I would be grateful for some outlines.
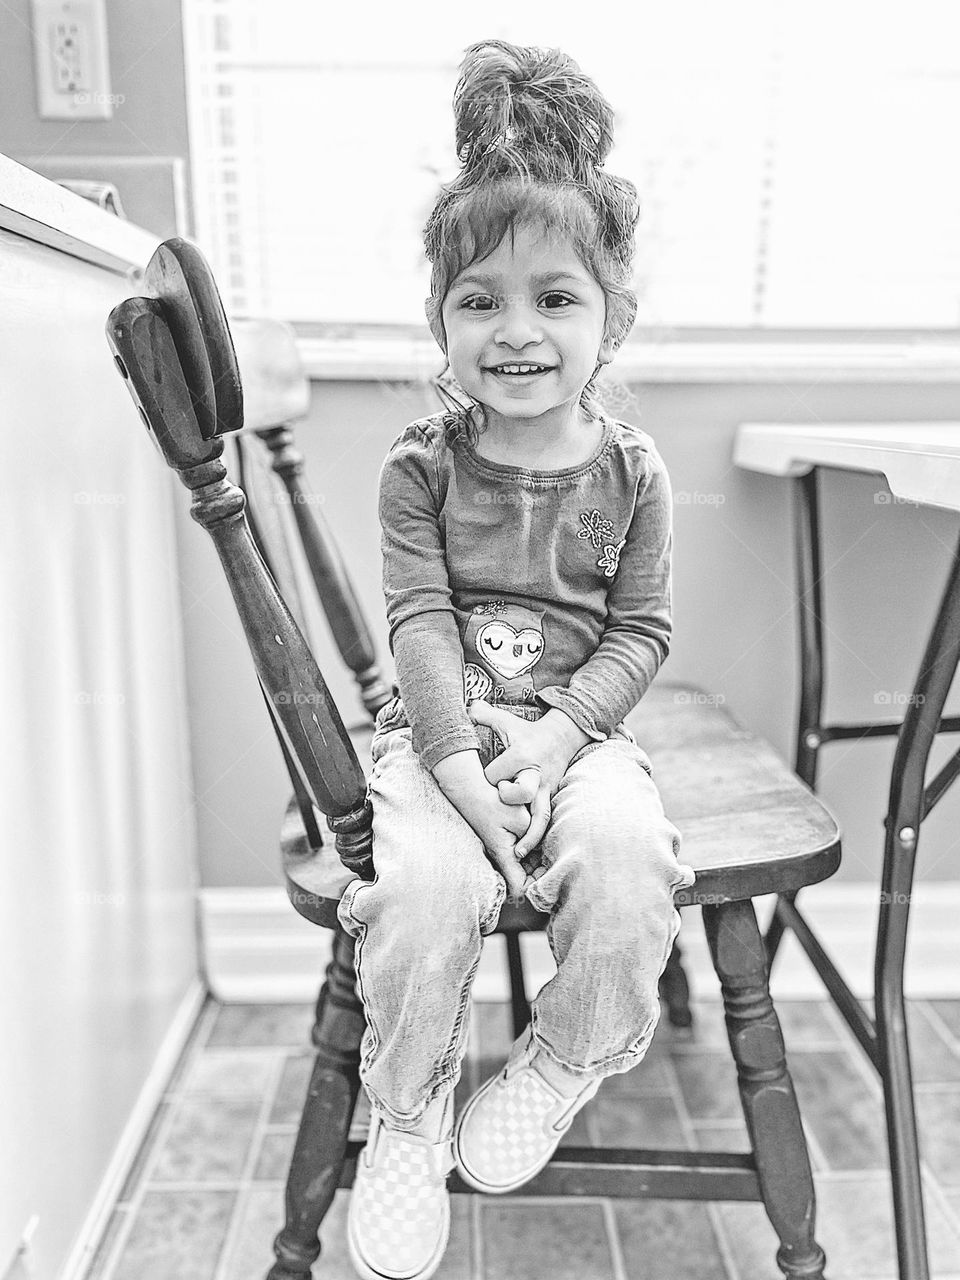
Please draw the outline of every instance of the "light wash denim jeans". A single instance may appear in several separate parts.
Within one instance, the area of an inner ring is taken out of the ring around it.
[[[416,756],[399,698],[378,715],[368,792],[373,809],[374,881],[352,880],[340,901],[339,920],[356,940],[357,989],[368,1020],[362,1044],[361,1077],[372,1102],[397,1129],[414,1129],[428,1105],[455,1087],[466,1048],[469,998],[485,935],[495,929],[506,892],[505,879],[487,858],[481,841]],[[628,1071],[644,1058],[659,1019],[658,982],[681,924],[673,891],[694,882],[693,869],[677,860],[682,836],[665,815],[647,756],[622,724],[606,742],[590,742],[575,755],[553,797],[551,821],[538,849],[547,872],[527,891],[531,904],[551,915],[546,933],[558,969],[531,1006],[533,1039],[562,1067],[584,1078]],[[501,739],[489,726],[478,725],[483,767],[504,749]],[[507,705],[506,709],[531,721],[545,714],[539,707]]]

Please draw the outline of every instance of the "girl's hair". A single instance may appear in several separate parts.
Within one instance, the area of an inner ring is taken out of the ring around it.
[[[441,308],[453,281],[461,271],[495,250],[509,231],[512,240],[518,226],[534,225],[569,239],[581,260],[602,287],[606,304],[606,331],[618,348],[629,333],[637,314],[637,297],[630,287],[635,229],[640,216],[636,187],[627,180],[605,172],[602,166],[613,141],[613,110],[593,82],[560,50],[515,46],[499,39],[475,43],[466,50],[454,96],[455,138],[461,173],[442,188],[423,231],[426,255],[432,266],[430,293],[426,306],[428,323],[442,350],[447,351]],[[599,411],[598,365],[579,398],[581,406],[592,417]],[[474,445],[479,433],[467,412],[450,424],[456,431],[463,427]],[[483,423],[483,406],[474,404]]]

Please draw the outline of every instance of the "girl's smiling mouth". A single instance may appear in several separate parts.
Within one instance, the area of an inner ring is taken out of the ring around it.
[[[509,362],[486,368],[485,372],[501,377],[517,379],[522,378],[532,378],[552,371],[553,366],[546,366],[533,362]]]

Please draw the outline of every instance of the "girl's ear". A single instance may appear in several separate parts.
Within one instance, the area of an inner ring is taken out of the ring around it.
[[[605,332],[599,350],[597,359],[600,364],[607,364],[612,361],[616,352],[616,345],[612,337],[609,333]]]

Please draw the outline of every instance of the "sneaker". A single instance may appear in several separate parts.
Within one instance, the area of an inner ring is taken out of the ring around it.
[[[538,1050],[528,1029],[524,1040],[518,1043],[504,1069],[479,1089],[468,1102],[457,1123],[453,1143],[455,1161],[462,1178],[477,1191],[500,1195],[517,1189],[537,1174],[549,1161],[577,1113],[598,1090],[603,1077],[593,1076],[577,1092],[564,1094],[544,1077],[537,1068]]]
[[[367,1143],[358,1160],[348,1211],[347,1235],[349,1255],[356,1272],[365,1280],[427,1280],[437,1269],[447,1246],[450,1228],[450,1209],[446,1178],[453,1166],[450,1138],[432,1143],[428,1138],[386,1127],[380,1114],[374,1109]]]

